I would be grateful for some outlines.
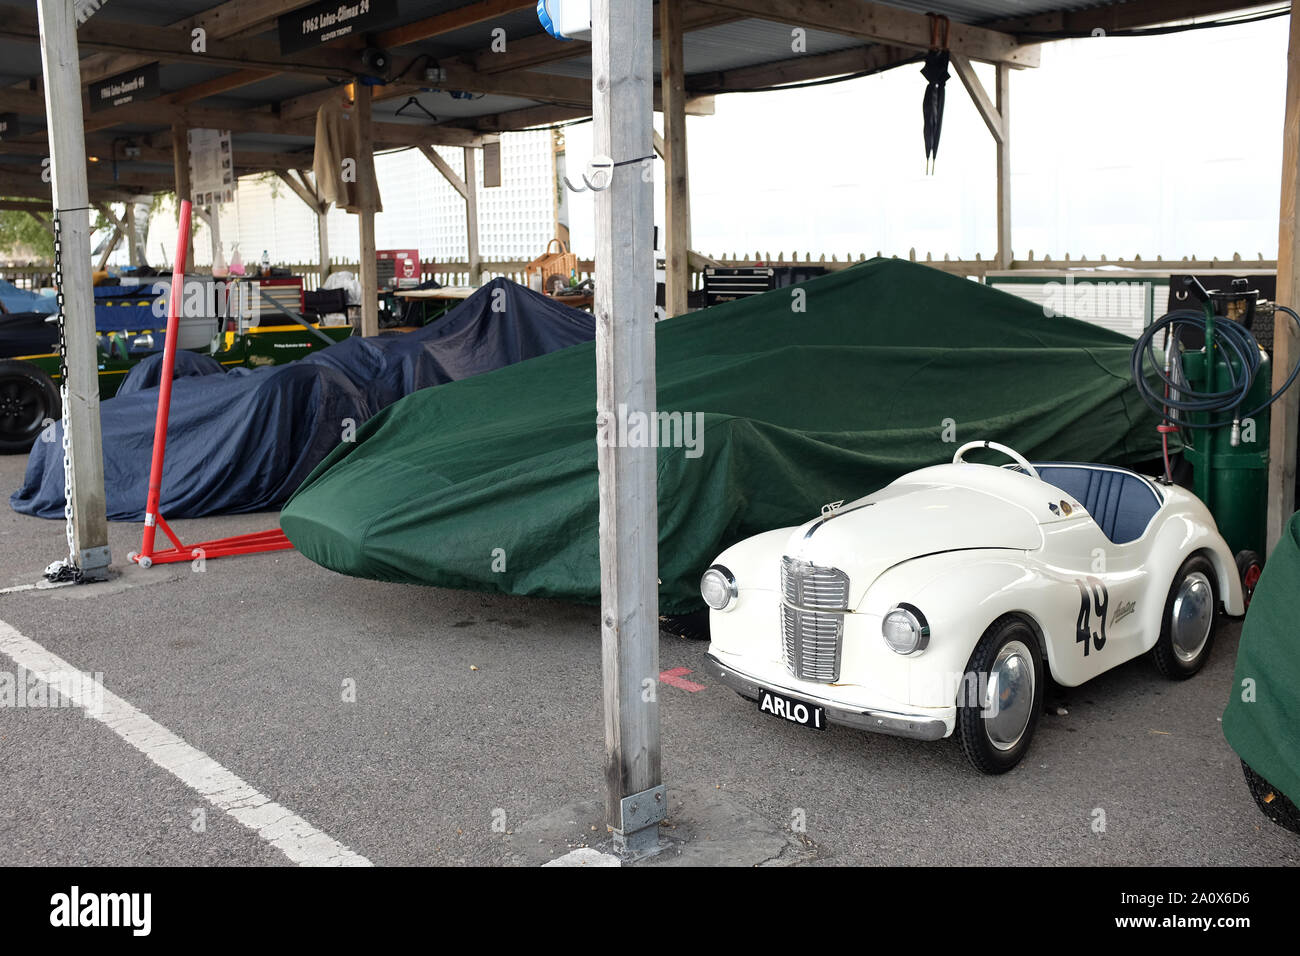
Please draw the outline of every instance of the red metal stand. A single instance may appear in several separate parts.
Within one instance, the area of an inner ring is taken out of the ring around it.
[[[160,513],[161,485],[165,453],[179,324],[191,223],[192,203],[188,200],[181,200],[175,261],[170,292],[167,330],[164,346],[151,468],[141,549],[139,553],[131,553],[128,557],[146,569],[155,563],[168,563],[292,549],[292,545],[280,529],[212,540],[189,546],[183,545]],[[159,525],[175,547],[161,551],[154,551],[156,530]]]

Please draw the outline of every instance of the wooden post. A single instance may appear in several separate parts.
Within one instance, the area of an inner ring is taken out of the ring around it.
[[[1011,174],[1009,92],[1011,68],[1007,63],[997,63],[996,68],[996,110],[1001,119],[1003,135],[997,139],[996,152],[997,176],[997,258],[999,269],[1009,269],[1012,261],[1011,211],[1011,197],[1010,182]]]
[[[38,0],[38,7],[54,213],[59,223],[67,376],[61,383],[64,428],[68,446],[71,517],[70,559],[88,580],[105,580],[111,559],[108,538],[100,421],[97,349],[90,262],[90,210],[84,140],[80,72],[73,0]]]
[[[331,270],[329,244],[329,235],[328,222],[329,204],[322,201],[317,208],[318,246],[319,253],[320,281],[322,287]]]
[[[188,142],[188,128],[175,123],[172,127],[172,138],[174,169],[176,203],[178,210],[181,201],[187,199],[193,200]],[[192,229],[186,253],[188,263],[194,263],[193,234]]]
[[[378,285],[374,225],[373,185],[363,193],[367,198],[359,212],[361,308],[361,335],[366,336],[378,335]],[[361,148],[370,158],[373,154],[371,107],[371,87],[358,81],[355,85],[355,106],[359,128]],[[374,161],[363,163],[361,157],[357,157],[358,175],[370,176]]]
[[[690,221],[685,102],[686,98],[683,51],[682,0],[660,0],[661,96],[664,120],[665,204],[665,310],[668,317],[684,314],[688,310],[689,274]]]
[[[1276,301],[1300,311],[1300,192],[1297,182],[1300,171],[1300,16],[1291,15],[1284,125]],[[1300,425],[1300,387],[1292,387],[1275,402],[1271,409],[1267,533],[1267,549],[1272,551],[1295,509],[1297,430]],[[1280,389],[1291,369],[1300,358],[1300,338],[1290,317],[1279,311],[1274,317],[1273,362],[1273,390]]]
[[[127,230],[129,264],[132,268],[139,267],[141,263],[140,247],[141,243],[137,236],[137,230],[135,210],[136,203],[134,199],[129,199],[125,204],[125,219]]]
[[[478,287],[482,279],[479,240],[479,225],[477,199],[477,157],[474,147],[463,147],[467,235],[467,260],[469,271],[469,286]]]
[[[634,414],[656,421],[653,249],[653,182],[643,178],[639,160],[651,155],[653,85],[652,64],[652,0],[592,0],[593,151],[617,162],[609,187],[596,192],[595,296],[597,383],[597,422],[603,682],[606,741],[607,820],[622,851],[640,856],[658,849],[658,822],[664,817],[665,799],[660,770],[660,725],[657,701],[658,675],[656,450],[651,447],[624,447],[629,436],[619,423]]]

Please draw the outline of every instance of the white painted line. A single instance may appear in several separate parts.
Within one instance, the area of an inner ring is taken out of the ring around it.
[[[33,590],[37,588],[37,584],[25,584],[6,588],[0,590],[0,595],[11,593],[23,592],[24,591]]]
[[[295,864],[306,866],[371,866],[370,861],[344,846],[262,793],[93,679],[0,620],[0,651],[84,711],[87,717],[101,721],[126,742],[283,853]]]
[[[542,864],[543,867],[621,867],[621,860],[616,856],[598,851],[590,848],[580,848],[571,851],[559,857]]]

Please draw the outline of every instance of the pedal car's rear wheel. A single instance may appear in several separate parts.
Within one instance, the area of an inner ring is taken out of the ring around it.
[[[1257,773],[1243,760],[1242,767],[1248,788],[1261,812],[1275,824],[1294,833],[1300,834],[1300,809],[1289,799],[1277,790],[1265,779]]]
[[[1244,606],[1248,610],[1256,586],[1262,572],[1263,560],[1258,553],[1251,550],[1244,550],[1237,553],[1235,557],[1236,566],[1242,583]]]
[[[956,735],[969,762],[982,773],[995,774],[1006,772],[1018,764],[1028,748],[1042,710],[1044,669],[1036,635],[1026,621],[1016,615],[1004,615],[987,628],[972,654],[957,702]]]
[[[45,426],[45,422],[60,417],[60,393],[50,378],[44,371],[28,362],[13,360],[0,360],[0,454],[27,451]]]
[[[1175,574],[1164,608],[1160,637],[1151,652],[1152,659],[1160,673],[1171,679],[1186,679],[1197,673],[1204,665],[1212,649],[1218,617],[1219,598],[1214,568],[1205,556],[1198,554],[1189,557]]]

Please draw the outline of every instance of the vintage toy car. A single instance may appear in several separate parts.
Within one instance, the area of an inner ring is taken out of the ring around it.
[[[817,729],[832,723],[923,740],[957,736],[970,763],[983,773],[1004,773],[1022,760],[1037,726],[1048,674],[1063,686],[1075,686],[1145,652],[1167,678],[1188,678],[1201,669],[1210,653],[1221,605],[1230,615],[1244,614],[1242,588],[1233,557],[1204,504],[1186,490],[1116,466],[1031,462],[1006,446],[982,440],[961,446],[950,463],[916,470],[862,500],[825,506],[820,517],[796,528],[777,529],[740,542],[722,553],[700,582],[711,620],[707,670],[772,716]],[[964,461],[973,448],[993,449],[1016,464],[1001,466]]]

